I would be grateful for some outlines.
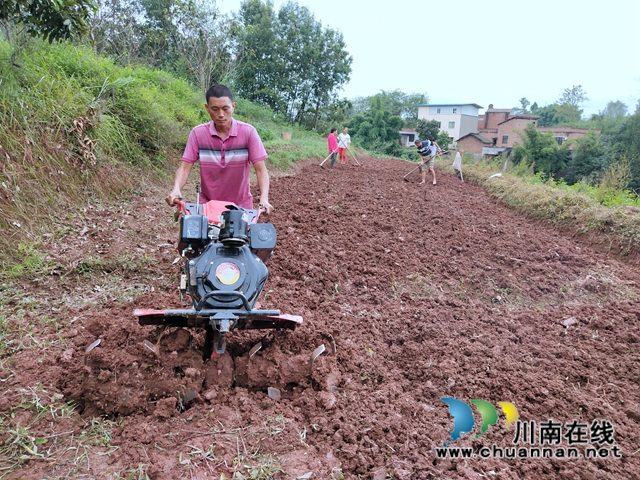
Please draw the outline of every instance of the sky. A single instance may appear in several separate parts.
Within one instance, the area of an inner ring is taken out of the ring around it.
[[[582,105],[584,118],[604,110],[609,101],[621,101],[627,105],[629,113],[633,113],[640,96],[640,0],[361,0],[297,0],[298,5],[306,6],[321,26],[342,32],[348,53],[353,57],[351,79],[337,95],[341,98],[367,97],[383,91],[399,90],[405,93],[425,93],[430,104],[479,104],[485,111],[492,103],[494,108],[519,107],[522,96],[541,106],[556,103],[565,89],[580,85],[590,100]],[[242,0],[216,0],[222,14],[239,11]],[[289,0],[272,0],[276,11]]]

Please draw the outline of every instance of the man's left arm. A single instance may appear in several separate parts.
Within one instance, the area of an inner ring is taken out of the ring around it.
[[[268,171],[264,162],[264,159],[253,164],[257,179],[258,187],[260,191],[260,199],[259,204],[265,208],[267,214],[270,214],[273,210],[273,206],[269,202],[269,190],[270,184]]]

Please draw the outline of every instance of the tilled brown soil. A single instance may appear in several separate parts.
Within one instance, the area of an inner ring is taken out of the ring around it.
[[[478,187],[439,171],[437,185],[419,186],[417,172],[402,181],[412,164],[364,157],[330,171],[308,162],[294,175],[272,179],[271,199],[277,211],[269,218],[278,231],[278,246],[267,263],[271,274],[261,300],[262,307],[302,316],[305,322],[293,332],[232,332],[228,339],[228,355],[202,363],[203,332],[137,325],[134,308],[179,308],[176,230],[161,192],[153,191],[119,205],[90,205],[58,224],[68,230],[50,234],[50,275],[2,288],[15,296],[5,307],[25,335],[9,340],[18,353],[3,361],[0,407],[6,427],[29,426],[32,435],[43,439],[47,455],[25,455],[21,467],[3,461],[5,478],[197,478],[296,478],[312,471],[312,478],[500,478],[609,479],[640,478],[640,410],[638,382],[640,373],[640,266],[637,259],[620,259],[592,249],[580,240],[514,213]],[[583,435],[547,439],[556,457],[574,447],[583,458],[507,458],[510,447],[542,447],[541,439],[513,444],[518,426],[507,422],[498,402],[512,402],[522,421],[536,429],[553,419],[563,436],[572,422],[584,425]],[[452,443],[453,419],[441,397],[486,400],[497,407],[498,421],[483,434],[481,412],[472,406],[476,427]],[[473,458],[439,458],[436,449],[443,446],[475,448]],[[60,398],[78,405],[74,413],[62,416],[45,407]],[[86,433],[111,424],[108,438]],[[312,351],[323,343],[327,350],[311,365]],[[609,454],[607,458],[584,458],[590,448]],[[15,407],[37,397],[42,409]],[[614,434],[603,438],[597,428],[611,424]],[[282,398],[273,401],[267,393],[269,387],[277,388]],[[249,350],[261,340],[264,346],[249,360]],[[481,458],[481,447],[491,450],[490,458]]]

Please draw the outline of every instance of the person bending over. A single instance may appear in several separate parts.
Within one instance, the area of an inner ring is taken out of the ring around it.
[[[433,185],[436,185],[436,179],[434,166],[436,153],[440,150],[435,140],[419,140],[419,139],[414,142],[421,159],[420,166],[422,181],[418,184],[425,184],[426,182],[427,171],[431,172],[433,180]]]

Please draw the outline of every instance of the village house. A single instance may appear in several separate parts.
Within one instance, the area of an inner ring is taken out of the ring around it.
[[[484,156],[496,156],[505,152],[509,154],[516,143],[523,143],[518,134],[531,122],[541,132],[551,131],[559,146],[566,141],[584,136],[590,130],[586,129],[563,127],[537,127],[538,116],[529,114],[520,114],[514,109],[496,109],[491,103],[485,113],[480,116],[479,111],[482,107],[476,104],[425,104],[418,106],[418,119],[435,120],[439,122],[440,130],[448,133],[451,139],[455,140],[456,148],[475,154],[476,158]],[[415,129],[404,128],[400,132],[402,146],[412,146],[417,136]]]
[[[534,115],[529,115],[515,114],[513,109],[494,109],[492,103],[484,114],[478,116],[478,120],[477,131],[457,139],[457,147],[477,155],[496,156],[506,151],[509,154],[516,142],[521,142],[517,132],[523,130],[527,124],[532,123],[537,126],[537,121],[538,117]]]
[[[473,132],[477,132],[477,127],[479,110],[485,107],[475,104],[422,104],[418,106],[418,120],[423,119],[428,121],[435,120],[439,122],[440,130],[446,132],[452,140],[454,140]]]
[[[405,147],[409,147],[413,146],[415,141],[419,137],[415,128],[403,128],[399,131],[400,137],[400,144]]]
[[[543,133],[549,131],[553,132],[553,135],[559,145],[562,145],[565,141],[579,138],[585,135],[590,129],[577,128],[565,127],[537,127],[538,130]],[[596,133],[601,133],[601,130],[595,130]]]

